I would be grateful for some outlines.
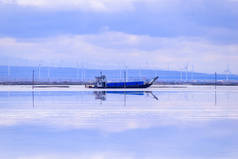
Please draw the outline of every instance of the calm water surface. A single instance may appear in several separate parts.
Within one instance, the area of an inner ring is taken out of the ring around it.
[[[69,92],[57,91],[41,92],[37,91],[31,92],[26,91],[10,92],[4,91],[0,92],[0,158],[9,159],[117,159],[192,159],[190,158],[199,159],[238,159],[238,88],[230,90],[226,88],[217,90],[181,91],[174,90],[170,91],[138,92],[91,91],[87,92]]]

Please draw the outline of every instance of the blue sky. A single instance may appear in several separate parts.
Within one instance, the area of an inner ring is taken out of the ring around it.
[[[238,73],[238,33],[238,0],[185,0],[122,0],[118,1],[106,0],[53,0],[49,1],[45,0],[0,0],[0,62],[3,66],[7,64],[14,65],[25,65],[29,66],[33,65],[68,66],[82,66],[92,68],[135,68],[170,69],[177,70],[181,70],[188,64],[190,70],[202,72],[218,72],[223,73],[225,69],[229,68],[232,73]]]

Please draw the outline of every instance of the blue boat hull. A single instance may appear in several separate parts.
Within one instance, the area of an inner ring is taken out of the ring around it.
[[[90,88],[147,88],[151,86],[154,82],[155,81],[158,79],[158,76],[153,79],[149,82],[140,81],[128,82],[106,82],[106,77],[104,75],[100,75],[102,76],[96,77],[96,84],[95,82],[93,86],[87,86]]]
[[[139,81],[137,82],[111,82],[106,84],[105,88],[146,88],[150,86],[151,84],[144,83],[143,81]]]

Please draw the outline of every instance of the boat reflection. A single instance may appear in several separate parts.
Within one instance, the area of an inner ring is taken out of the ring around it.
[[[95,91],[93,92],[95,96],[95,100],[99,100],[104,101],[106,100],[106,91]]]
[[[115,98],[118,99],[120,98],[124,103],[125,106],[127,101],[127,96],[140,96],[142,97],[138,100],[143,100],[143,96],[146,96],[151,98],[149,99],[158,100],[159,100],[157,96],[151,91],[104,91],[84,92],[58,92],[38,92],[32,91],[31,94],[31,104],[33,109],[39,107],[41,104],[42,106],[42,101],[44,101],[44,106],[48,101],[49,103],[53,101],[55,102],[60,101],[64,99],[67,101],[69,100],[72,104],[70,105],[78,105],[78,101],[79,102],[83,104],[88,103],[87,101],[93,101],[93,96],[95,101],[100,101],[100,104],[104,104],[101,102],[106,101],[111,101],[115,99]],[[113,97],[108,95],[114,95]],[[121,98],[120,97],[124,96],[123,99]],[[75,98],[76,96],[77,100],[75,100],[74,96]],[[60,105],[65,105],[61,103]],[[62,95],[63,93],[63,97]],[[85,96],[85,100],[84,98]]]
[[[94,91],[95,99],[96,100],[106,101],[106,94],[111,94],[124,95],[124,99],[126,100],[126,96],[128,95],[143,96],[145,95],[153,97],[156,100],[158,100],[158,97],[151,91]]]

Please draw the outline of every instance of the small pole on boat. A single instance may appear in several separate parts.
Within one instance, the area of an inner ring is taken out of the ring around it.
[[[126,71],[124,71],[124,88],[126,88]]]
[[[120,81],[121,83],[122,79],[121,77],[122,77],[121,73],[121,69],[119,70],[120,72]]]

